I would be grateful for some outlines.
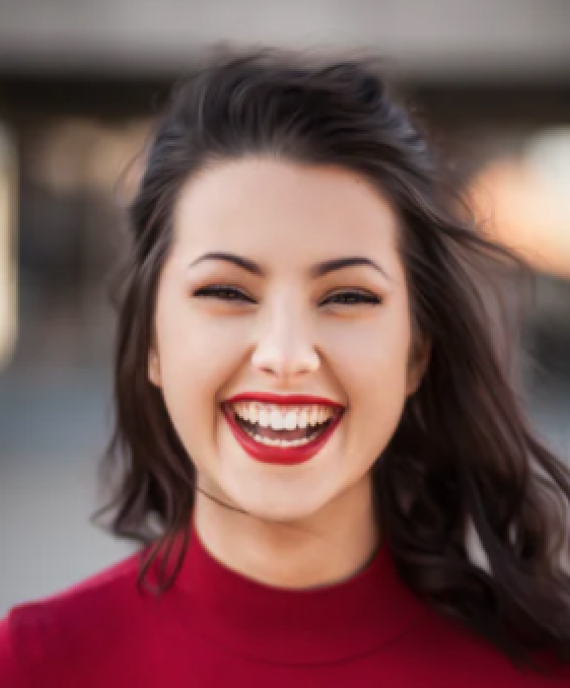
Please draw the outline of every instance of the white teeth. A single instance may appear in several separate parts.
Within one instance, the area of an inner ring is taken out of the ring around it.
[[[278,408],[274,405],[266,405],[261,408],[259,404],[248,402],[234,403],[235,412],[239,417],[252,423],[256,423],[263,427],[270,427],[275,430],[292,430],[299,428],[313,427],[324,423],[335,414],[333,409],[316,406],[304,407],[286,407]]]
[[[270,415],[270,424],[271,428],[275,430],[279,430],[283,429],[284,422],[284,418],[281,412],[277,410],[273,410]]]
[[[284,424],[285,429],[290,430],[294,430],[296,427],[296,422],[297,414],[293,411],[289,411],[291,412],[286,413],[285,417]]]
[[[276,446],[284,448],[303,445],[313,441],[321,432],[312,433],[312,435],[308,438],[301,438],[296,440],[272,439],[261,437],[260,435],[253,433],[249,430],[245,429],[247,434],[258,442],[268,446]]]
[[[270,423],[270,417],[268,412],[264,409],[263,409],[261,410],[260,410],[258,422],[262,427],[268,427]]]

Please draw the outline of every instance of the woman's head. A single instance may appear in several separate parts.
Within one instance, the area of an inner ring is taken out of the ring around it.
[[[132,247],[120,315],[116,372],[117,428],[110,456],[120,449],[126,462],[114,525],[117,533],[142,535],[148,517],[158,520],[160,542],[187,525],[197,486],[212,497],[263,518],[297,520],[373,487],[383,535],[390,542],[401,576],[429,601],[455,614],[514,654],[505,626],[523,625],[531,637],[551,641],[550,628],[563,596],[553,581],[531,591],[532,576],[550,570],[552,554],[562,550],[565,524],[548,513],[549,505],[570,492],[567,472],[533,439],[524,422],[493,339],[491,322],[479,280],[511,256],[479,235],[455,196],[447,191],[422,135],[388,91],[372,60],[317,60],[275,50],[233,54],[216,54],[181,86],[159,123],[131,212]],[[254,463],[236,442],[222,415],[221,402],[239,392],[267,392],[324,396],[346,407],[342,422],[321,453],[307,463],[285,469]],[[310,269],[320,262],[358,256],[377,265],[355,265],[316,276]],[[213,251],[233,254],[259,265],[261,275],[221,260],[199,260]],[[492,575],[473,564],[467,537],[475,532]],[[537,482],[535,468],[550,480]],[[231,291],[211,293],[215,285]]]
[[[218,56],[181,87],[160,126],[149,154],[146,173],[132,210],[135,245],[129,327],[144,333],[141,339],[125,331],[123,344],[132,380],[123,387],[132,393],[128,414],[143,409],[150,415],[136,420],[137,427],[163,427],[155,441],[171,442],[172,472],[192,472],[197,466],[200,486],[219,498],[260,517],[292,520],[309,515],[351,489],[366,491],[371,468],[394,434],[407,398],[418,388],[429,357],[429,340],[412,319],[402,245],[406,243],[402,213],[407,207],[392,189],[398,172],[405,176],[400,194],[412,191],[414,175],[428,188],[432,164],[423,141],[401,108],[387,97],[384,84],[369,63],[347,62],[309,68],[297,57],[267,51],[244,56]],[[222,414],[221,401],[242,392],[308,393],[328,398],[346,407],[341,425],[317,458],[288,472],[251,461],[235,440]],[[318,276],[311,274],[311,266],[354,256],[366,258],[379,267],[353,265]],[[262,277],[222,260],[198,260],[213,251],[234,254],[260,265]],[[233,286],[232,303],[219,294],[204,294],[204,288]],[[155,465],[163,451],[146,449]],[[148,355],[148,377],[144,372],[144,355]],[[155,468],[168,471],[169,460]]]
[[[154,324],[154,340],[149,359],[151,380],[160,388],[172,423],[198,473],[201,489],[258,517],[291,521],[312,516],[320,510],[342,509],[370,497],[370,469],[395,432],[407,397],[417,389],[426,357],[411,353],[411,332],[405,272],[398,250],[398,219],[388,203],[366,179],[340,167],[307,165],[261,152],[215,163],[185,181],[174,207],[171,245],[158,282]],[[310,461],[285,468],[253,460],[237,441],[223,413],[223,401],[242,393],[306,394],[325,398],[344,406],[343,418],[329,441]],[[314,267],[326,262],[356,257],[369,260],[372,264],[346,266],[318,276]],[[261,275],[227,261],[202,257],[220,251],[256,264]]]

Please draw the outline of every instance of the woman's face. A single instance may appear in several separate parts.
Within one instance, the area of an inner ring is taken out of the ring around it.
[[[149,358],[149,379],[161,388],[171,420],[197,470],[200,487],[217,497],[263,519],[286,521],[303,520],[342,503],[369,503],[369,470],[396,430],[407,395],[416,390],[426,361],[410,361],[411,330],[405,274],[397,249],[397,219],[387,203],[363,178],[341,168],[310,167],[273,159],[251,157],[212,166],[186,183],[175,208],[173,245],[159,282],[155,322],[156,345]],[[310,394],[341,404],[345,409],[342,419],[324,446],[310,460],[289,465],[267,463],[253,458],[236,439],[222,410],[222,402],[239,393]],[[311,267],[324,261],[356,256],[366,258],[379,266],[355,265],[314,276]],[[200,258],[209,252],[223,252],[254,262],[264,274],[255,274],[226,260]],[[222,284],[227,291],[208,294],[199,290]],[[369,301],[355,302],[353,293],[363,294]]]

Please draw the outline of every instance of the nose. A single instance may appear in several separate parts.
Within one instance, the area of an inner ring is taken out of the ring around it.
[[[314,347],[313,337],[308,316],[299,308],[292,306],[291,303],[282,302],[275,305],[267,312],[258,330],[255,349],[252,358],[252,365],[258,370],[277,378],[281,384],[285,384],[300,376],[316,371],[320,364],[320,358]]]

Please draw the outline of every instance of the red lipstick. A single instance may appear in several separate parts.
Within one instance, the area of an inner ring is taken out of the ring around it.
[[[227,403],[233,403],[239,401],[258,401],[264,403],[268,403],[288,405],[292,405],[313,404],[343,408],[343,405],[326,398],[306,395],[280,395],[263,392],[247,392],[238,394],[226,400]]]
[[[286,396],[261,393],[251,394],[247,393],[234,396],[222,405],[223,414],[236,440],[245,451],[254,459],[264,463],[283,465],[296,465],[310,460],[327,443],[339,424],[343,415],[343,406],[327,399],[298,395],[290,395]],[[300,446],[282,447],[264,445],[253,438],[239,425],[232,410],[226,404],[236,401],[253,400],[268,403],[293,404],[317,404],[338,407],[339,412],[334,415],[329,425],[312,441]]]

